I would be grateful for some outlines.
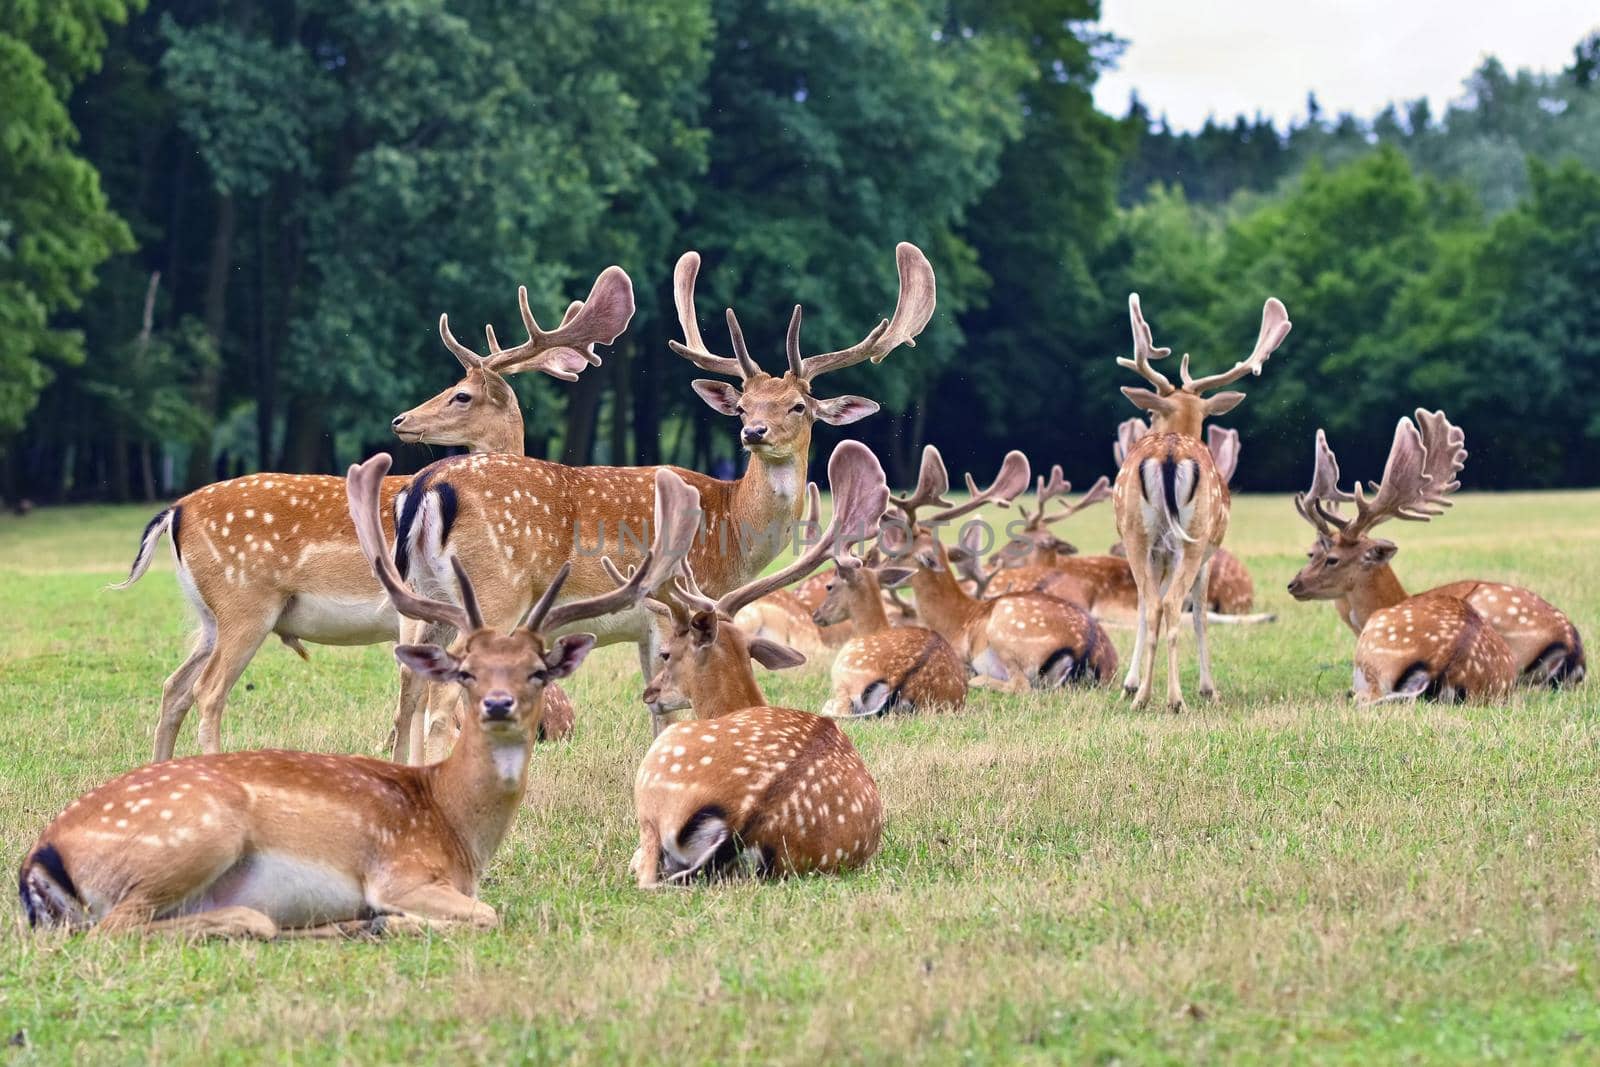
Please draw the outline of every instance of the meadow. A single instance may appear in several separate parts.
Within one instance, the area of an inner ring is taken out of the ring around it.
[[[1283,592],[1311,539],[1286,497],[1240,497],[1228,543],[1249,564],[1272,625],[1213,630],[1222,700],[1181,716],[1129,712],[1115,688],[1020,698],[979,691],[964,712],[848,725],[880,785],[888,815],[883,852],[852,876],[641,893],[631,883],[633,771],[650,738],[632,649],[601,649],[571,685],[579,713],[575,739],[536,751],[526,806],[480,891],[503,918],[500,930],[371,943],[236,943],[37,936],[22,929],[13,897],[0,939],[0,1053],[4,1064],[128,1062],[813,1062],[1594,1061],[1600,1058],[1600,744],[1594,680],[1570,692],[1520,692],[1507,706],[1354,706],[1347,700],[1353,639],[1326,604],[1296,604]],[[44,824],[81,790],[147,759],[161,682],[183,656],[190,624],[166,555],[131,591],[113,593],[151,508],[73,508],[0,519],[0,858],[11,872]],[[1403,546],[1395,567],[1412,590],[1471,575],[1527,584],[1567,610],[1592,642],[1600,641],[1600,493],[1463,495],[1443,520],[1385,528]],[[387,648],[313,649],[309,665],[272,643],[236,687],[223,725],[226,745],[379,752],[388,726],[396,671]],[[827,694],[826,670],[810,667],[761,677],[772,703],[815,709]],[[1092,509],[1062,532],[1090,552],[1112,541],[1109,508]],[[179,753],[195,751],[191,717]]]

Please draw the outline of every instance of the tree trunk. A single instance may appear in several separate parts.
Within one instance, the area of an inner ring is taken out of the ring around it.
[[[603,377],[590,372],[583,375],[567,389],[568,402],[565,424],[564,445],[560,462],[571,465],[587,465],[592,454]]]
[[[142,499],[147,502],[155,501],[157,494],[153,458],[153,449],[151,443],[147,441],[141,443],[139,449],[141,478],[142,482]]]
[[[209,480],[212,455],[213,427],[218,413],[222,374],[221,357],[226,326],[227,292],[232,265],[233,239],[236,226],[236,203],[230,194],[219,194],[208,265],[204,304],[204,325],[219,358],[217,363],[204,369],[195,383],[194,404],[208,425],[196,443],[189,462],[188,487],[193,489]]]
[[[107,495],[113,502],[124,503],[132,499],[131,486],[131,473],[129,461],[131,446],[125,431],[119,428],[112,433],[109,444],[107,472],[108,477]]]
[[[612,369],[613,401],[609,431],[610,461],[613,465],[628,465],[633,461],[628,447],[628,428],[629,416],[632,405],[630,395],[632,361],[628,354],[614,352]]]
[[[322,399],[303,395],[290,407],[284,440],[283,470],[293,473],[318,472],[325,471],[324,460],[331,450],[331,442],[328,438]]]
[[[641,465],[654,465],[662,462],[661,419],[660,391],[663,386],[661,350],[666,346],[653,329],[642,338],[633,355],[632,363],[632,409],[635,461]],[[664,318],[657,317],[656,321],[674,322],[671,313]]]
[[[256,233],[257,280],[255,296],[256,314],[256,348],[257,456],[260,469],[271,469],[273,454],[273,431],[276,412],[276,390],[277,386],[273,337],[269,324],[268,303],[270,291],[267,212],[270,197],[262,197],[257,204]]]

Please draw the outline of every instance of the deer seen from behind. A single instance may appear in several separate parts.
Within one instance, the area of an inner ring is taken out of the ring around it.
[[[1196,379],[1189,375],[1189,355],[1181,358],[1181,384],[1176,386],[1151,364],[1172,351],[1154,346],[1151,330],[1142,315],[1138,294],[1129,295],[1129,308],[1134,344],[1133,358],[1119,357],[1118,365],[1137,371],[1154,389],[1122,388],[1124,394],[1151,417],[1151,431],[1131,445],[1117,476],[1113,497],[1118,528],[1138,592],[1139,608],[1135,645],[1123,687],[1132,694],[1135,708],[1149,703],[1155,678],[1156,650],[1165,635],[1167,648],[1167,708],[1179,712],[1185,707],[1179,678],[1178,629],[1185,600],[1204,605],[1211,558],[1227,532],[1230,502],[1229,491],[1200,435],[1204,419],[1231,411],[1245,396],[1239,392],[1208,393],[1250,375],[1257,375],[1292,328],[1283,304],[1273,297],[1266,300],[1260,331],[1251,355],[1224,373]],[[1207,611],[1192,612],[1200,668],[1199,691],[1208,700],[1216,697],[1206,636]]]
[[[848,737],[830,719],[794,709],[769,706],[756,680],[751,660],[775,670],[803,662],[795,651],[763,638],[749,638],[732,622],[740,607],[815,570],[826,558],[848,559],[846,545],[874,537],[888,498],[883,470],[871,452],[857,442],[845,441],[835,449],[828,466],[835,511],[828,529],[799,558],[773,575],[755,579],[713,600],[697,586],[692,565],[685,561],[672,591],[649,605],[669,622],[657,669],[643,696],[660,731],[635,775],[635,799],[640,838],[631,867],[641,887],[684,882],[700,873],[719,873],[747,858],[758,872],[769,874],[841,871],[865,862],[878,850],[883,813],[876,784]],[[692,706],[694,719],[663,726],[666,713]],[[820,507],[814,485],[810,493],[813,521]]]
[[[1322,429],[1317,431],[1313,485],[1296,499],[1297,510],[1318,534],[1306,564],[1288,586],[1296,600],[1333,600],[1340,618],[1358,635],[1357,694],[1493,698],[1502,692],[1500,644],[1515,677],[1524,684],[1559,686],[1581,682],[1587,670],[1581,637],[1567,616],[1530,590],[1502,583],[1472,580],[1451,582],[1414,597],[1407,594],[1391,565],[1399,546],[1372,534],[1376,526],[1388,520],[1428,521],[1450,507],[1467,456],[1463,433],[1441,413],[1417,409],[1414,419],[1399,420],[1381,482],[1370,487],[1370,500],[1358,482],[1352,493],[1339,489],[1339,466]],[[1354,515],[1341,514],[1342,505],[1355,503]]]
[[[221,751],[221,718],[231,689],[263,643],[272,634],[305,658],[304,643],[356,645],[396,640],[400,619],[373,579],[357,545],[345,504],[344,480],[334,476],[262,473],[217,483],[192,492],[156,516],[146,528],[128,577],[113,588],[126,588],[145,574],[163,532],[171,539],[179,583],[201,624],[192,652],[165,682],[154,742],[154,759],[171,759],[185,715],[197,703],[200,711],[199,748],[208,754]],[[560,326],[548,332],[539,327],[530,310],[525,287],[519,289],[519,306],[529,340],[503,350],[489,328],[489,356],[477,356],[455,339],[443,314],[439,323],[441,338],[466,372],[457,384],[394,420],[395,433],[405,440],[522,454],[523,418],[506,376],[534,369],[569,382],[585,367],[599,363],[592,346],[612,343],[625,329],[634,311],[632,284],[626,273],[613,265],[600,274],[586,300],[569,308]],[[410,479],[391,476],[382,485],[381,501],[386,530],[395,527],[395,501]],[[413,675],[402,678],[401,706],[415,708],[423,702],[423,688]],[[394,758],[408,758],[409,732],[396,731]]]
[[[410,671],[460,690],[467,708],[460,741],[442,762],[419,768],[370,758],[285,751],[242,751],[152,764],[110,781],[75,801],[46,828],[22,864],[19,880],[23,909],[33,926],[220,936],[353,936],[457,926],[485,928],[497,925],[496,911],[476,897],[479,880],[513,821],[526,789],[530,756],[549,684],[576,671],[595,642],[591,634],[546,638],[548,630],[570,627],[641,598],[675,568],[695,528],[696,494],[667,471],[657,474],[657,539],[630,580],[601,597],[552,605],[561,580],[511,632],[483,626],[469,574],[457,564],[460,606],[419,595],[400,578],[391,561],[382,512],[382,481],[390,459],[382,454],[349,471],[348,502],[363,554],[399,613],[452,627],[464,636],[457,652],[430,645],[399,645],[395,656]]]

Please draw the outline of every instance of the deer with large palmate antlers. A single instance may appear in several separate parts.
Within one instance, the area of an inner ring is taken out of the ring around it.
[[[748,638],[732,621],[739,607],[816,569],[826,559],[849,560],[847,545],[874,537],[889,497],[882,468],[869,450],[850,440],[836,448],[828,465],[835,510],[829,528],[795,561],[771,576],[758,578],[713,600],[697,587],[692,566],[685,560],[671,594],[649,605],[671,621],[660,655],[661,664],[643,694],[657,724],[670,709],[692,706],[695,719],[666,726],[646,753],[634,782],[640,842],[631,865],[641,887],[682,882],[698,874],[722,871],[747,856],[761,873],[835,872],[865,863],[879,848],[883,811],[875,783],[851,742],[829,718],[767,704],[753,673],[752,659],[774,669],[801,662],[797,652],[762,638]],[[819,500],[813,485],[810,494],[814,518]]]
[[[992,597],[1012,592],[1033,591],[1047,593],[1091,610],[1095,591],[1080,575],[1063,565],[1078,552],[1075,546],[1055,536],[1048,526],[1069,518],[1088,507],[1111,498],[1109,478],[1102,477],[1075,502],[1048,513],[1048,502],[1065,497],[1072,489],[1059,465],[1054,465],[1048,478],[1037,479],[1034,510],[1023,507],[1023,522],[1019,529],[1007,529],[1012,538],[989,558],[990,571],[982,572],[976,552],[976,542],[969,543],[971,531],[963,531],[962,544],[948,553],[957,570],[978,582],[982,590],[977,596]]]
[[[1510,663],[1523,684],[1556,686],[1580,682],[1587,671],[1582,641],[1567,615],[1528,589],[1481,580],[1452,582],[1415,597],[1407,595],[1390,564],[1399,547],[1372,534],[1374,527],[1388,520],[1427,521],[1450,507],[1467,454],[1462,432],[1441,413],[1417,409],[1414,419],[1399,420],[1381,483],[1373,487],[1370,501],[1358,483],[1353,494],[1339,489],[1339,466],[1322,430],[1318,429],[1312,487],[1295,498],[1298,512],[1318,533],[1307,563],[1288,586],[1296,600],[1333,599],[1339,616],[1359,637],[1357,690],[1452,690],[1463,695],[1497,694],[1501,680],[1489,667],[1498,665],[1497,643],[1475,633],[1486,626],[1507,646]],[[1444,602],[1452,597],[1468,605],[1470,614]],[[1341,504],[1355,503],[1355,515],[1341,515]],[[1483,674],[1471,671],[1474,648]]]
[[[188,494],[150,520],[127,578],[113,588],[126,588],[146,573],[161,534],[169,534],[180,585],[201,623],[191,654],[165,681],[154,743],[154,759],[170,759],[188,709],[199,704],[199,746],[206,754],[221,751],[220,723],[229,692],[265,640],[274,634],[305,658],[304,642],[339,645],[371,644],[397,640],[400,621],[361,557],[345,506],[343,479],[331,476],[263,473],[212,484]],[[471,447],[476,452],[523,450],[523,417],[505,376],[535,369],[567,382],[598,359],[592,346],[611,343],[625,330],[634,310],[631,279],[615,265],[600,274],[585,301],[570,307],[559,328],[541,330],[529,309],[525,287],[519,289],[519,305],[529,340],[504,350],[488,329],[490,355],[480,358],[454,338],[445,315],[440,316],[440,336],[466,373],[456,385],[394,420],[395,432],[405,440]],[[385,527],[393,530],[396,497],[410,480],[400,475],[383,482],[382,499]],[[424,688],[413,676],[402,678],[402,706],[420,706]],[[410,735],[396,733],[394,758],[406,759]]]
[[[716,410],[741,419],[741,440],[751,459],[743,477],[732,482],[672,468],[701,494],[703,534],[689,554],[698,581],[714,596],[751,580],[776,556],[804,505],[807,458],[814,422],[846,425],[877,411],[877,403],[854,395],[822,399],[813,394],[819,376],[866,361],[879,362],[902,345],[911,345],[933,315],[936,282],[931,266],[916,247],[903,243],[896,248],[900,285],[896,311],[851,348],[804,357],[800,340],[801,308],[795,307],[786,338],[788,369],[780,378],[765,374],[752,359],[732,309],[726,315],[735,357],[712,355],[700,337],[693,297],[700,256],[692,251],[679,258],[673,282],[683,342],[672,341],[673,350],[701,369],[739,379],[740,387],[707,379],[692,382],[696,392]],[[415,476],[398,530],[403,569],[417,567],[419,582],[446,589],[450,556],[459,557],[484,576],[482,606],[486,619],[498,622],[519,617],[564,563],[573,565],[566,595],[589,595],[610,585],[594,544],[626,563],[637,557],[649,519],[652,467],[577,467],[508,456],[463,456],[437,462]],[[658,633],[649,612],[641,609],[594,623],[601,643],[634,642],[646,677],[652,672]]]
[[[1135,646],[1123,688],[1132,693],[1135,708],[1149,703],[1155,678],[1156,650],[1164,634],[1167,645],[1167,707],[1176,712],[1184,709],[1178,663],[1178,628],[1185,601],[1204,604],[1211,558],[1227,531],[1230,502],[1228,488],[1200,435],[1205,418],[1226,413],[1245,398],[1239,392],[1207,393],[1251,375],[1257,375],[1292,328],[1283,304],[1273,297],[1266,301],[1257,341],[1250,356],[1223,373],[1196,379],[1189,375],[1189,354],[1181,358],[1181,385],[1176,386],[1151,364],[1172,351],[1154,346],[1151,330],[1142,315],[1138,294],[1129,295],[1129,308],[1134,344],[1133,358],[1119,357],[1118,364],[1139,373],[1155,390],[1122,387],[1122,393],[1151,417],[1151,431],[1132,444],[1117,476],[1113,497],[1118,527],[1138,591],[1139,609]],[[1206,636],[1207,611],[1192,612],[1200,667],[1199,692],[1209,700],[1216,697]]]
[[[420,768],[365,757],[253,750],[149,764],[79,797],[47,827],[22,864],[19,879],[22,904],[31,924],[112,931],[266,937],[359,935],[461,925],[484,928],[497,924],[496,911],[476,897],[477,883],[508,830],[526,789],[530,753],[548,684],[575,671],[594,644],[593,635],[544,636],[640,599],[673,572],[695,530],[697,494],[665,470],[655,477],[658,506],[655,544],[630,580],[599,597],[555,605],[561,575],[522,623],[509,633],[484,626],[466,569],[455,565],[461,606],[419,595],[400,578],[389,555],[382,513],[382,481],[390,459],[383,454],[350,469],[347,500],[364,557],[399,613],[453,627],[464,635],[458,654],[432,645],[399,645],[395,655],[408,670],[460,689],[469,708],[460,741],[442,762]]]
[[[1117,651],[1093,617],[1081,607],[1046,593],[1026,591],[980,600],[964,590],[950,570],[949,552],[937,537],[937,529],[992,502],[1004,506],[1027,488],[1031,476],[1025,455],[1010,451],[990,488],[980,491],[968,474],[969,499],[956,506],[944,498],[949,488],[948,474],[938,450],[930,445],[924,449],[917,487],[911,495],[891,498],[901,521],[886,524],[879,543],[890,560],[905,560],[910,567],[880,569],[879,578],[889,588],[910,581],[921,622],[945,638],[981,684],[1014,691],[1055,687],[1075,682],[1100,683],[1116,669]],[[932,506],[942,510],[920,517],[918,512]]]

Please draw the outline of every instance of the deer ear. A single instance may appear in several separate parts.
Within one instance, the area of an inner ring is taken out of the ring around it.
[[[696,379],[691,382],[692,389],[712,408],[722,414],[732,416],[737,415],[737,405],[742,395],[738,389],[729,383],[712,380]]]
[[[1170,414],[1174,409],[1174,405],[1167,399],[1150,390],[1123,386],[1120,391],[1137,407],[1153,414]]]
[[[1235,391],[1229,391],[1216,394],[1206,399],[1206,414],[1213,417],[1225,414],[1233,409],[1244,399],[1246,394]]]
[[[894,566],[884,566],[877,571],[880,587],[889,589],[898,588],[912,578],[915,572],[913,568]]]
[[[567,677],[573,674],[596,645],[597,639],[593,634],[579,633],[564,636],[558,639],[544,657],[548,680],[555,680]]]
[[[1398,547],[1395,543],[1381,539],[1375,539],[1363,554],[1362,560],[1363,566],[1376,566],[1387,564],[1397,553]]]
[[[403,666],[427,680],[440,683],[456,682],[459,677],[460,660],[441,647],[431,644],[416,645],[397,645],[394,650],[395,657]]]
[[[703,610],[694,613],[689,622],[689,631],[694,644],[698,647],[704,647],[712,643],[716,638],[718,626],[718,619],[715,611]]]
[[[837,426],[851,424],[878,411],[880,406],[874,401],[858,396],[847,395],[828,399],[815,401],[818,419],[828,424]]]
[[[806,661],[806,656],[786,645],[764,638],[752,638],[749,643],[749,653],[752,659],[768,670],[779,670],[803,665]]]

